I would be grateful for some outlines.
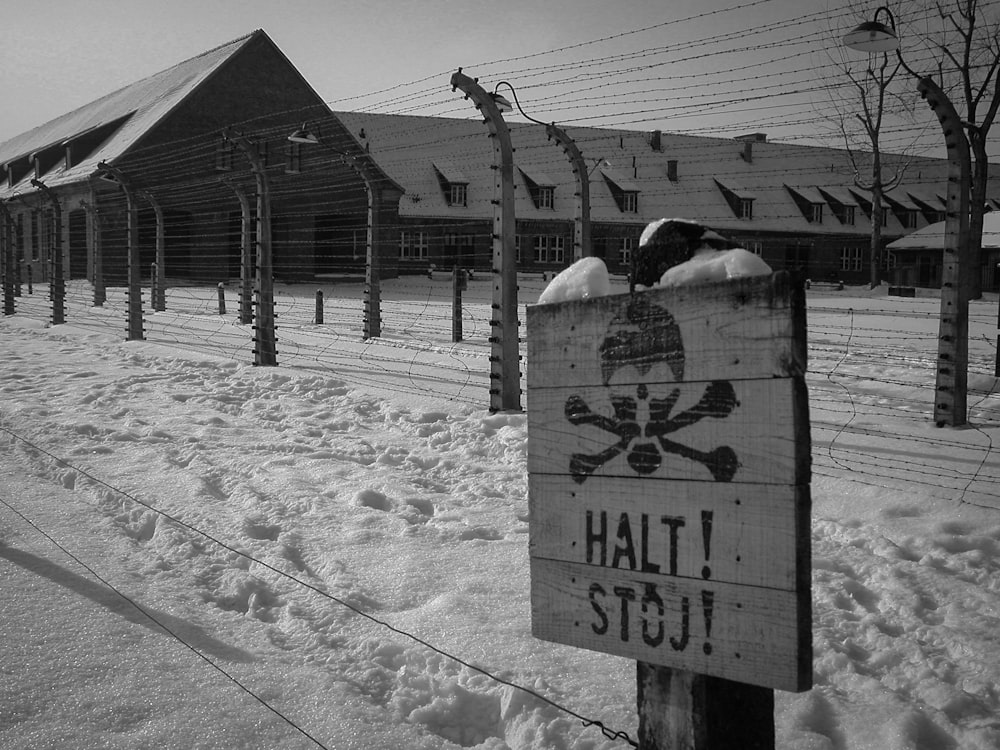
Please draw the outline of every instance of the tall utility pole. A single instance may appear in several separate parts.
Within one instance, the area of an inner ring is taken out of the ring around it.
[[[49,251],[51,255],[51,276],[50,280],[51,320],[52,325],[57,325],[65,322],[65,284],[64,267],[62,251],[62,214],[60,201],[53,190],[37,179],[32,179],[31,184],[42,191],[53,207],[53,218],[54,228],[52,232]]]
[[[494,147],[494,168],[496,175],[494,201],[494,221],[492,237],[492,260],[493,294],[491,325],[491,365],[490,410],[495,411],[521,411],[519,335],[513,169],[513,151],[509,131],[494,97],[479,85],[478,81],[463,74],[460,69],[451,76],[452,90],[460,89],[484,116]]]
[[[128,256],[127,281],[128,287],[127,340],[144,340],[142,313],[140,255],[138,240],[138,217],[135,191],[130,181],[122,171],[102,161],[98,165],[98,170],[120,185],[125,195],[127,204],[127,234]]]
[[[237,145],[248,159],[256,181],[257,193],[257,260],[255,298],[254,305],[255,309],[254,364],[262,366],[277,366],[274,308],[269,181],[257,145],[244,136],[227,129],[223,136]]]

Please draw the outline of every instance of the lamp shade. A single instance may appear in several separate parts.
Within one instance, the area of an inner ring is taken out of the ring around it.
[[[297,129],[288,136],[287,140],[294,143],[299,143],[315,145],[319,143],[318,137],[306,129],[304,123],[302,128]]]
[[[849,48],[864,52],[889,52],[898,49],[899,41],[893,29],[878,21],[865,21],[843,37],[844,44]]]
[[[511,111],[513,110],[513,106],[510,101],[503,96],[495,92],[490,94],[490,95],[497,107],[502,112]]]

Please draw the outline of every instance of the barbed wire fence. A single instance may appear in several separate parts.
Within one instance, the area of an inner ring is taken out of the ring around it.
[[[901,311],[899,304],[869,298],[863,311],[826,302],[838,294],[816,294],[811,305],[809,384],[813,435],[813,473],[819,477],[835,477],[873,488],[912,486],[934,497],[965,499],[974,483],[977,496],[1000,496],[1000,475],[988,432],[979,448],[939,430],[926,435],[902,434],[878,424],[881,416],[912,423],[926,423],[932,385],[934,334],[900,333],[907,323],[920,323],[937,312],[915,301]],[[314,284],[280,285],[276,291],[280,351],[285,366],[333,372],[345,382],[413,395],[427,394],[486,409],[488,388],[489,282],[470,284],[469,303],[462,309],[469,338],[460,342],[449,341],[445,322],[452,315],[450,278],[444,273],[441,278],[402,279],[385,287],[385,337],[366,341],[360,337],[362,311],[357,282],[325,284],[329,324],[315,323]],[[250,330],[230,307],[220,313],[215,286],[170,287],[167,310],[146,314],[147,342],[198,356],[210,355],[251,363]],[[971,362],[970,423],[985,425],[1000,424],[1000,395],[991,367],[995,354],[992,300],[975,307],[970,318],[970,336],[976,345]],[[67,287],[67,323],[75,328],[124,339],[127,301],[124,288],[110,287],[105,305],[94,307],[89,282],[73,281]],[[527,688],[484,671],[412,633],[404,631],[318,589],[318,593],[387,628],[507,686],[525,691],[614,739],[636,746],[631,738]],[[38,456],[72,469],[128,501],[160,514],[155,502],[114,486],[72,464],[8,426],[0,425],[9,440],[22,442]],[[15,319],[41,327],[50,325],[48,291],[43,283],[20,297]],[[185,519],[168,514],[169,521],[306,588],[314,587],[247,554]],[[933,460],[935,452],[963,451],[964,465],[975,465],[973,472]],[[0,503],[29,526],[58,545],[28,514],[3,497]],[[519,279],[525,299],[534,299],[547,283],[540,276]],[[874,438],[889,448],[869,453],[847,438]],[[273,706],[267,707],[321,748],[323,743]],[[80,561],[99,581],[113,589],[92,563]],[[251,689],[234,679],[236,686],[261,700]],[[915,444],[927,454],[914,456]]]

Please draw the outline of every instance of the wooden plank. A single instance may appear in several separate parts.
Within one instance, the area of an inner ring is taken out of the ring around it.
[[[650,343],[672,351],[671,364],[677,368],[670,379],[699,381],[799,376],[806,370],[804,315],[784,273],[769,277],[761,277],[672,289],[656,289],[636,295],[622,294],[559,304],[529,306],[527,313],[528,352],[527,363],[527,385],[530,393],[539,388],[605,384],[610,366],[622,370],[630,364],[645,367],[628,345],[630,336]]]
[[[535,637],[641,661],[765,687],[794,691],[808,689],[811,679],[811,617],[809,596],[787,591],[662,576],[535,558],[531,560],[532,582],[532,630]]]
[[[529,474],[530,556],[623,569],[636,569],[669,576],[793,590],[802,582],[800,539],[809,539],[809,486],[664,481],[659,479],[642,480],[596,476],[579,485],[560,475]]]
[[[603,386],[538,389],[530,392],[528,473],[578,474],[586,470],[587,456],[609,456],[608,460],[593,468],[592,475],[662,478],[699,481],[723,481],[799,485],[808,466],[809,437],[796,427],[807,410],[804,382],[799,378],[740,381],[715,381],[720,391],[730,386],[735,402],[724,417],[708,416],[663,435],[663,439],[644,437],[650,422],[655,422],[655,402],[670,398],[675,391],[679,396],[666,421],[695,406],[710,390],[707,382],[691,382],[645,385],[649,395],[645,401],[637,397],[637,385],[625,386],[618,392],[637,406],[633,420],[640,432],[629,441],[610,430],[628,420],[618,420],[611,400],[616,394]],[[589,422],[579,415],[588,413],[597,416]],[[668,451],[662,440],[672,447]]]

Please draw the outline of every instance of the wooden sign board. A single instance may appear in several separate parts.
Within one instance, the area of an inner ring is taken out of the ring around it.
[[[783,272],[769,276],[528,307],[528,454],[533,633],[539,638],[748,684],[793,691],[810,689],[812,671],[810,573],[810,441],[808,419],[804,293]]]

